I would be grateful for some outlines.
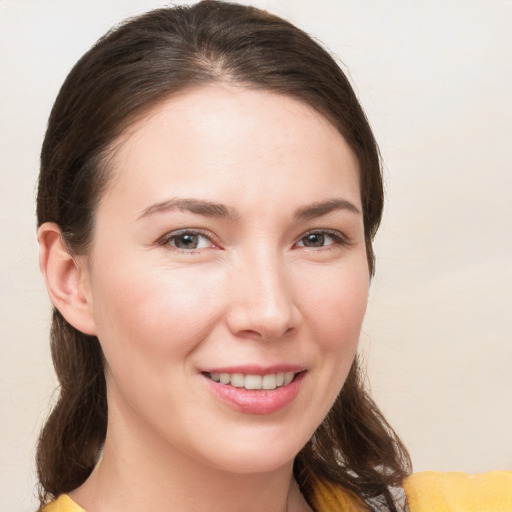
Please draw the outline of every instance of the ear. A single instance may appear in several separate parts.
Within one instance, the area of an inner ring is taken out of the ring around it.
[[[96,335],[96,328],[94,320],[92,298],[90,287],[89,274],[84,257],[74,257],[70,254],[61,234],[60,228],[55,223],[43,223],[38,230],[39,254],[39,265],[44,278],[50,299],[53,304],[70,324],[81,332],[90,335]]]

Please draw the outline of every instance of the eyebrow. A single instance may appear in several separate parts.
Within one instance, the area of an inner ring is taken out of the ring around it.
[[[225,218],[229,220],[235,220],[239,217],[234,209],[219,203],[215,203],[197,199],[179,198],[174,198],[154,204],[143,210],[136,220],[138,220],[154,214],[168,212],[174,210],[182,210],[205,216],[221,218]]]
[[[198,199],[186,198],[174,198],[151,205],[142,211],[137,220],[150,216],[157,213],[163,213],[175,210],[182,210],[209,217],[224,218],[230,220],[237,220],[239,216],[236,210],[220,203],[216,203]],[[337,210],[345,210],[357,214],[361,214],[361,210],[348,200],[340,198],[335,198],[324,201],[314,203],[300,208],[295,212],[294,217],[300,220],[307,220],[325,215]]]
[[[307,220],[325,215],[337,210],[345,210],[360,215],[361,213],[360,209],[356,207],[353,203],[345,199],[339,198],[334,198],[329,200],[315,203],[298,209],[295,214],[295,218],[303,220]]]

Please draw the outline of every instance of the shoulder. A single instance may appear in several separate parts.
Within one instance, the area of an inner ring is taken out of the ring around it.
[[[406,494],[410,512],[484,512],[488,511],[499,512],[512,512],[512,472],[498,471],[475,475],[459,472],[440,472],[427,471],[414,474],[405,479],[403,486]],[[337,510],[343,510],[349,512],[361,512],[369,509],[354,495],[345,489],[323,482],[316,482],[315,488],[314,505],[317,512],[329,512]],[[43,512],[86,512],[66,495],[62,495],[55,501],[44,507]]]
[[[404,493],[397,493],[398,502],[402,505],[400,510],[407,510],[407,504],[410,512],[512,512],[512,472],[498,471],[475,475],[459,472],[442,472],[426,471],[411,475],[403,481],[403,486],[408,504],[402,503]],[[325,482],[316,481],[313,505],[318,512],[329,512],[342,510],[349,512],[359,512],[369,510],[359,498],[345,489]],[[388,509],[375,498],[371,503],[373,510],[386,510]],[[393,490],[400,491],[399,487]]]
[[[315,480],[314,487],[314,493],[312,503],[315,511],[320,512],[331,512],[335,511],[354,512],[363,512],[368,510],[364,504],[356,495],[345,489],[339,486],[329,483],[325,481]]]
[[[405,479],[403,485],[411,512],[425,512],[435,510],[441,512],[482,512],[486,511],[501,512],[512,512],[512,472],[498,471],[474,475],[461,472],[442,472],[427,471],[414,474]]]
[[[57,500],[53,501],[47,505],[43,508],[42,512],[87,512],[76,504],[69,496],[65,495],[61,495]]]

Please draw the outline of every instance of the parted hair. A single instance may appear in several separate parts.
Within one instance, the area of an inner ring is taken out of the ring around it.
[[[48,221],[56,223],[71,254],[88,254],[94,232],[95,209],[109,180],[109,159],[114,143],[127,128],[160,102],[181,91],[208,84],[229,83],[286,95],[304,102],[326,116],[347,141],[358,159],[366,248],[370,274],[374,272],[372,241],[381,220],[383,204],[383,187],[379,151],[366,117],[347,78],[331,55],[303,31],[286,21],[257,8],[208,0],[194,5],[159,9],[126,21],[103,36],[77,63],[66,78],[53,107],[42,148],[37,203],[38,226]],[[102,350],[97,338],[78,331],[54,308],[50,337],[53,362],[60,386],[58,399],[41,432],[37,452],[40,507],[61,494],[75,489],[87,479],[97,462],[105,439],[107,424],[107,400]],[[356,358],[341,391],[328,415],[295,459],[294,474],[303,494],[311,505],[315,481],[320,480],[342,486],[356,494],[363,500],[382,495],[394,511],[389,486],[398,485],[411,469],[408,453],[367,392]]]

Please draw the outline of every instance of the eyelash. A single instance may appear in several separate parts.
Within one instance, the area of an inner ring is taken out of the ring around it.
[[[345,236],[338,231],[326,229],[316,229],[304,233],[294,244],[294,246],[303,247],[307,249],[322,249],[329,248],[332,246],[344,246],[349,245],[349,242]],[[186,235],[204,238],[213,246],[208,248],[217,248],[217,244],[213,241],[214,237],[213,233],[201,230],[187,229],[169,232],[158,240],[157,244],[161,246],[170,246],[174,249],[182,252],[183,253],[192,253],[207,248],[205,247],[196,247],[189,249],[178,247],[170,242]],[[304,240],[313,235],[324,236],[327,236],[331,238],[333,243],[316,247],[309,247],[304,244]],[[301,241],[303,245],[298,245]]]
[[[205,248],[203,247],[188,249],[178,247],[170,243],[172,240],[176,240],[180,237],[187,235],[201,237],[207,239],[212,246],[216,247],[214,240],[213,242],[214,235],[209,232],[201,230],[187,229],[181,229],[183,230],[173,231],[168,233],[158,240],[157,244],[161,246],[170,246],[174,249],[180,251],[184,253],[192,253]]]
[[[322,249],[329,248],[332,246],[344,246],[349,245],[349,242],[345,236],[341,233],[339,231],[326,229],[316,229],[307,232],[302,235],[295,244],[296,245],[312,235],[328,236],[333,240],[333,244],[323,245],[317,248]],[[315,247],[310,247],[303,245],[298,247],[304,247],[308,249],[315,249]]]

